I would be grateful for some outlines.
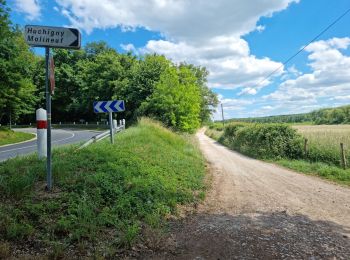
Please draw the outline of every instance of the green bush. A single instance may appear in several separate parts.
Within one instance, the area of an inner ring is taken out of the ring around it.
[[[214,123],[209,124],[209,129],[217,130],[218,131],[222,131],[223,129],[224,128],[222,123],[216,122]]]
[[[259,158],[300,158],[302,155],[302,137],[293,129],[289,126],[284,124],[251,124],[243,125],[237,124],[225,128],[225,140],[230,147],[252,157]]]
[[[236,132],[241,128],[247,126],[247,124],[243,123],[231,123],[233,124],[228,124],[230,125],[225,126],[224,131],[224,137],[228,138],[232,138],[232,139],[236,137]]]

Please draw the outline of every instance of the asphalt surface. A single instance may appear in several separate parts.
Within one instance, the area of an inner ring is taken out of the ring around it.
[[[72,144],[86,141],[100,132],[97,131],[69,129],[61,130],[63,129],[52,129],[52,143],[53,147],[64,145]],[[37,151],[37,140],[33,140],[27,142],[5,146],[0,147],[0,161],[4,161],[11,158],[32,153]],[[15,129],[15,131],[27,132],[32,133],[36,133],[36,128],[24,128],[22,129]]]

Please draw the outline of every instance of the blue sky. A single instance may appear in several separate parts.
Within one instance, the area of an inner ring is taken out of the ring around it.
[[[88,42],[103,40],[120,52],[132,51],[137,55],[156,52],[164,55],[176,62],[184,61],[206,67],[209,71],[208,85],[218,94],[224,106],[226,118],[258,116],[307,112],[323,107],[338,106],[350,103],[350,13],[346,16],[268,80],[262,81],[269,73],[281,66],[283,62],[301,48],[350,7],[350,0],[249,0],[219,0],[215,1],[193,0],[135,0],[131,1],[93,0],[14,0],[8,2],[12,10],[11,17],[14,22],[21,25],[34,24],[78,27],[82,32],[83,45]],[[215,113],[214,118],[219,118],[219,113]]]

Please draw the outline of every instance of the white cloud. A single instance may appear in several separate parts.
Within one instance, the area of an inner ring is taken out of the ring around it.
[[[15,0],[14,5],[15,3],[15,8],[17,11],[25,14],[26,19],[31,21],[40,19],[41,11],[40,1],[38,0]]]
[[[347,56],[340,51],[348,48],[350,44],[350,38],[333,38],[326,41],[320,41],[313,43],[305,49],[309,54],[308,58],[310,61],[309,65],[313,72],[300,75],[294,79],[288,79],[281,84],[276,91],[268,95],[265,95],[262,99],[266,101],[273,102],[287,111],[299,111],[306,112],[321,106],[321,104],[331,106],[333,100],[342,101],[337,104],[344,104],[350,101],[350,56]]]
[[[350,95],[345,95],[347,96],[337,96],[332,98],[332,100],[341,101],[343,101],[350,102]]]
[[[118,26],[124,26],[128,28],[142,27],[161,32],[169,39],[176,39],[180,41],[202,42],[207,39],[215,37],[219,35],[231,35],[239,36],[250,32],[256,29],[256,22],[263,16],[271,16],[274,12],[282,10],[288,7],[291,2],[297,2],[300,0],[252,0],[248,1],[236,0],[218,0],[214,1],[200,0],[152,0],[146,1],[142,0],[124,1],[101,0],[97,1],[93,0],[55,0],[64,10],[69,10],[69,18],[73,24],[90,31],[96,28],[110,28]]]
[[[144,47],[140,49],[140,53],[155,52],[163,54],[177,62],[183,61],[207,67],[209,71],[209,85],[213,87],[230,89],[239,87],[246,88],[257,84],[269,73],[282,64],[266,58],[258,58],[250,54],[249,44],[240,37],[255,30],[260,31],[264,30],[264,26],[256,24],[262,16],[272,16],[273,13],[286,9],[290,3],[299,2],[299,0],[252,0],[248,1],[236,0],[218,0],[214,1],[198,0],[154,0],[146,1],[142,0],[124,1],[100,0],[56,0],[60,7],[62,14],[68,18],[73,25],[81,28],[89,33],[95,28],[108,28],[119,27],[125,30],[131,30],[140,27],[162,33],[164,40],[150,40]],[[255,92],[271,82],[265,80],[256,90],[251,90],[250,94]],[[123,45],[128,46],[129,42]]]
[[[251,55],[248,44],[245,40],[235,37],[219,36],[208,40],[201,46],[194,46],[185,42],[180,42],[176,43],[165,40],[150,40],[145,47],[141,49],[141,53],[151,53],[156,52],[164,55],[176,62],[186,61],[198,65],[205,66],[210,72],[208,80],[211,87],[230,89],[241,87],[257,86],[260,82],[259,88],[267,85],[271,82],[267,81],[261,82],[267,74],[281,65],[281,63],[275,62],[268,58],[258,59],[253,55]],[[258,90],[252,89],[245,94],[256,94]],[[283,72],[283,68],[276,74],[277,75]]]
[[[254,103],[254,100],[241,99],[231,98],[225,98],[221,95],[219,94],[218,96],[219,100],[223,107],[224,112],[224,116],[226,119],[234,117],[241,117],[246,114],[246,107]],[[219,105],[213,114],[213,119],[216,120],[221,120],[222,116],[221,105]]]
[[[259,25],[256,27],[256,31],[261,32],[265,30],[265,26]]]
[[[260,98],[255,97],[250,106],[246,104],[244,110],[228,110],[229,117],[248,117],[287,114],[303,113],[315,110],[324,107],[331,107],[349,104],[350,100],[350,57],[342,51],[350,47],[350,38],[346,37],[344,38],[333,38],[328,40],[315,42],[305,49],[308,53],[309,65],[312,72],[303,74],[293,66],[286,70],[289,79],[284,80],[275,91]],[[241,90],[247,92],[252,90],[249,88]],[[258,107],[252,110],[251,107]]]
[[[251,95],[256,95],[257,93],[257,89],[248,87],[244,88],[240,91],[238,95],[239,95],[239,96],[248,94]]]
[[[136,55],[138,54],[138,50],[136,49],[134,45],[129,43],[130,44],[120,44],[120,47],[124,50],[128,52],[132,52],[136,54]]]

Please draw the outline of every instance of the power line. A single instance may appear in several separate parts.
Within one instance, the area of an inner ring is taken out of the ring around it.
[[[333,26],[346,15],[350,12],[350,8],[349,8],[340,16],[330,24],[322,31],[310,41],[302,48],[289,58],[283,62],[280,66],[269,74],[262,80],[259,82],[258,83],[256,86],[257,87],[262,83],[268,79],[274,74],[287,64],[290,61],[300,53],[312,43],[315,41],[322,35],[327,31]]]

